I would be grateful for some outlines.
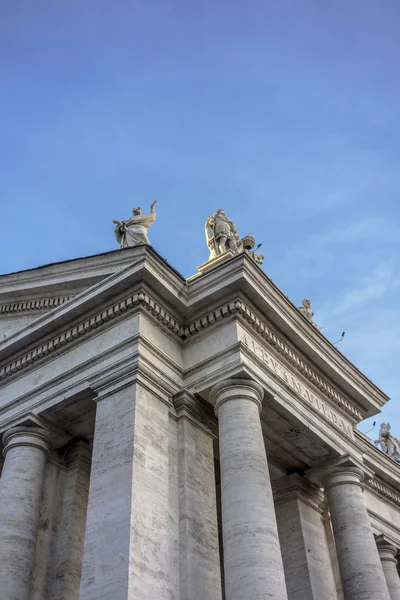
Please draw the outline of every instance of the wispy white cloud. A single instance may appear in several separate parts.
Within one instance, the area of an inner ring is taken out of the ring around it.
[[[368,218],[353,221],[341,227],[329,228],[322,232],[308,235],[296,244],[287,249],[280,262],[280,275],[285,286],[285,280],[304,280],[316,280],[331,272],[334,265],[344,273],[351,268],[358,277],[364,268],[360,262],[360,252],[364,259],[368,253],[372,254],[374,245],[380,248],[393,244],[397,244],[400,237],[400,226],[396,223],[383,218]],[[384,254],[390,256],[390,250]],[[379,277],[385,277],[382,272]]]
[[[325,308],[325,312],[329,312],[330,315],[340,315],[356,309],[359,309],[380,298],[389,292],[392,292],[400,287],[400,274],[393,260],[387,260],[377,265],[373,273],[364,277],[352,288],[343,292],[341,296],[329,310]]]

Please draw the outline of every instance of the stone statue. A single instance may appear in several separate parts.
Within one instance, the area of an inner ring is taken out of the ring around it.
[[[311,305],[311,301],[308,299],[304,299],[302,302],[302,306],[299,307],[299,310],[308,321],[312,323],[313,321],[312,317],[314,316],[314,312],[312,310]]]
[[[150,215],[143,215],[141,207],[134,208],[132,217],[125,221],[112,220],[116,225],[114,232],[117,240],[121,248],[131,247],[142,244],[151,245],[147,235],[148,229],[154,222],[156,218],[155,206],[157,202],[157,199],[151,204]]]
[[[229,250],[236,255],[242,250],[241,245],[242,242],[237,230],[232,221],[227,218],[224,209],[218,209],[214,214],[208,217],[206,224],[206,237],[208,246],[210,250],[210,260],[213,259]]]
[[[248,234],[245,238],[241,238],[233,222],[226,217],[226,212],[222,209],[218,209],[214,214],[209,216],[206,222],[205,229],[207,244],[210,251],[210,261],[229,251],[234,255],[246,251],[255,262],[261,265],[265,256],[252,251],[255,245],[255,240],[252,234]]]
[[[380,428],[379,435],[379,439],[373,442],[376,445],[380,444],[382,452],[386,454],[390,458],[400,463],[400,440],[392,436],[390,432],[391,428],[390,423],[382,423]]]
[[[298,309],[303,315],[315,328],[319,330],[321,329],[313,320],[314,313],[312,310],[311,305],[311,301],[308,299],[304,299],[302,302],[302,306],[298,307]]]

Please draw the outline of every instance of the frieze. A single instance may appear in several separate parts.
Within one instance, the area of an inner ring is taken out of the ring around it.
[[[185,327],[183,338],[192,337],[201,331],[209,327],[213,326],[216,322],[233,315],[237,315],[243,319],[264,339],[267,344],[271,346],[290,364],[297,370],[335,404],[358,422],[362,420],[363,416],[361,412],[341,395],[307,364],[273,331],[241,300],[239,299],[227,303],[208,313]]]
[[[351,424],[345,421],[343,417],[335,411],[309,388],[294,375],[286,369],[284,365],[263,348],[260,344],[248,335],[242,332],[240,337],[241,341],[257,358],[261,360],[266,367],[270,371],[289,386],[294,392],[304,400],[318,412],[331,422],[334,426],[351,439],[354,439],[353,429]]]

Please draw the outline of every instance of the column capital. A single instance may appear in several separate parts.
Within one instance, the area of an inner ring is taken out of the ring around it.
[[[10,449],[20,446],[28,446],[37,448],[48,454],[50,453],[51,437],[51,433],[48,431],[40,427],[21,426],[23,425],[11,428],[3,434],[2,438],[3,446],[3,456],[5,456]]]
[[[218,414],[219,408],[224,402],[237,399],[246,399],[255,402],[261,413],[262,402],[264,395],[264,391],[261,385],[251,379],[227,379],[215,385],[210,392],[210,399],[214,406],[215,413]]]
[[[380,557],[381,561],[388,561],[393,562],[397,565],[396,555],[398,554],[398,549],[394,541],[389,538],[383,534],[375,536],[375,539]]]
[[[353,484],[358,486],[363,490],[363,482],[374,477],[374,472],[363,464],[362,462],[349,454],[345,454],[325,463],[312,468],[306,473],[310,480],[327,489],[334,486],[344,484]]]

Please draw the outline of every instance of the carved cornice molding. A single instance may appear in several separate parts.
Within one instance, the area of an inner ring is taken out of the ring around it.
[[[106,324],[110,321],[137,307],[141,306],[155,318],[165,327],[174,334],[180,337],[184,334],[184,327],[166,311],[154,300],[147,294],[143,292],[138,292],[114,304],[108,308],[70,328],[53,338],[43,343],[4,366],[0,368],[0,381],[16,373],[60,349],[69,344]]]
[[[240,299],[228,302],[210,312],[185,327],[161,306],[157,301],[144,291],[140,291],[114,304],[108,308],[70,328],[53,338],[41,344],[4,366],[0,368],[0,381],[18,372],[59,349],[98,328],[129,311],[140,306],[168,330],[182,340],[192,337],[201,331],[230,316],[239,316],[247,323],[288,362],[335,404],[353,418],[359,420],[363,419],[361,412],[345,399],[314,371],[285,343]]]
[[[260,319],[250,308],[240,301],[236,303],[238,312],[243,319],[270,345],[288,362],[337,406],[358,421],[362,420],[363,416],[361,412],[342,396],[317,373],[312,369],[284,342],[271,330]]]
[[[365,486],[370,489],[374,492],[395,504],[396,506],[400,507],[400,493],[399,493],[380,481],[375,478],[365,482]]]
[[[38,311],[43,310],[50,310],[63,304],[73,298],[73,296],[66,296],[64,297],[57,297],[27,301],[16,302],[12,303],[0,304],[0,314],[7,314],[26,313]]]
[[[271,346],[289,363],[316,387],[337,406],[351,416],[355,420],[360,421],[363,417],[362,413],[343,397],[325,381],[313,370],[284,342],[241,300],[237,299],[222,306],[212,311],[194,322],[185,328],[184,333],[186,337],[192,336],[204,329],[233,314],[239,315],[245,321]]]

